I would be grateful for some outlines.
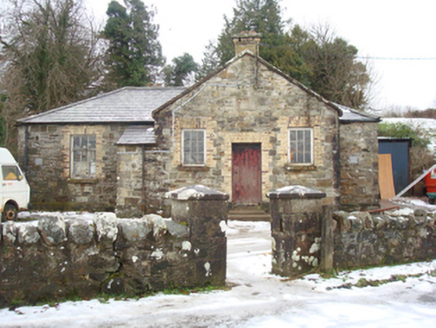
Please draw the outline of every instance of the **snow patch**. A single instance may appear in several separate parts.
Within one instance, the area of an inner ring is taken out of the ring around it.
[[[173,195],[177,195],[176,199],[181,200],[187,200],[191,198],[197,199],[201,198],[205,195],[204,191],[205,192],[217,193],[217,191],[211,188],[201,185],[194,185],[189,187],[185,187],[166,193],[166,197],[170,198]]]
[[[307,194],[320,193],[320,191],[314,189],[299,185],[294,185],[292,186],[288,186],[277,189],[277,190],[273,192],[278,194],[285,193],[289,193],[298,194],[301,196],[303,196]]]
[[[396,216],[398,217],[402,216],[406,216],[413,215],[414,214],[414,210],[410,208],[407,207],[394,211],[388,213],[392,216]]]
[[[292,254],[292,259],[295,263],[296,262],[300,260],[300,255],[298,255],[298,251],[296,250],[294,250]]]
[[[313,244],[312,244],[310,249],[309,252],[311,254],[312,254],[320,250],[320,245],[319,243],[315,243]]]
[[[192,247],[191,243],[188,241],[183,241],[182,244],[182,249],[188,251],[190,251]]]
[[[221,229],[221,231],[225,233],[228,229],[229,231],[229,228],[227,224],[224,220],[222,220],[219,225]]]
[[[212,275],[212,273],[211,266],[209,262],[206,262],[204,265],[204,267],[206,271],[206,272],[205,276],[207,277]]]
[[[161,249],[158,249],[154,251],[151,255],[152,258],[156,260],[160,260],[162,259],[164,255]]]

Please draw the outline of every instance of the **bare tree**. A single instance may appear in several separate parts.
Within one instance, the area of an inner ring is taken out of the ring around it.
[[[368,68],[368,64],[358,59],[358,49],[343,39],[337,36],[329,24],[319,24],[312,27],[311,32],[312,38],[315,42],[311,44],[311,46],[306,55],[306,58],[313,69],[313,75],[311,78],[311,87],[325,97],[330,100],[353,108],[362,109],[367,105],[370,98],[369,92],[372,81],[372,77]]]
[[[0,90],[6,96],[1,112],[5,122],[6,139],[4,144],[11,144],[11,128],[14,124],[16,119],[31,114],[38,113],[82,99],[92,94],[100,76],[99,71],[100,56],[99,51],[99,39],[91,21],[86,17],[80,0],[8,0],[8,10],[3,12],[1,19],[0,44],[1,75]]]

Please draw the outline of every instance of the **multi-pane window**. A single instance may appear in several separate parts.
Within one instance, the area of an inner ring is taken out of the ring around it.
[[[71,167],[72,165],[71,174],[72,178],[95,178],[96,174],[96,135],[75,135],[71,137],[72,148],[71,155]]]
[[[289,159],[290,163],[299,164],[313,164],[313,155],[312,157],[313,150],[312,133],[312,129],[308,128],[294,128],[289,130]]]
[[[205,130],[182,130],[182,163],[185,165],[205,165]]]

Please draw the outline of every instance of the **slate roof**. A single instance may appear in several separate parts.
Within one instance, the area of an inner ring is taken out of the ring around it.
[[[380,117],[378,117],[359,111],[356,110],[342,105],[336,104],[342,111],[343,115],[339,117],[339,121],[342,123],[364,122],[379,122],[381,121]]]
[[[154,128],[149,126],[143,125],[138,126],[134,125],[132,126],[128,126],[118,141],[116,145],[136,145],[143,144],[145,145],[156,144]]]
[[[202,84],[206,83],[213,76],[217,74],[223,69],[239,58],[245,55],[255,56],[248,51],[235,57],[225,65],[199,82],[189,88],[177,87],[127,87],[123,88],[91,98],[26,118],[18,120],[18,124],[54,124],[113,123],[154,123],[152,113],[156,114],[163,108],[176,101]],[[262,63],[277,73],[282,75],[308,93],[318,98],[338,111],[340,123],[365,122],[379,122],[380,118],[331,102],[323,98],[299,82],[286,75],[276,68],[259,57],[257,57]],[[152,141],[149,137],[144,135],[138,139]],[[122,141],[130,138],[127,134],[125,139],[120,140]]]
[[[78,102],[19,120],[18,124],[83,123],[108,123],[112,122],[131,123],[153,123],[154,121],[151,115],[152,111],[164,104],[185,90],[185,88],[175,87],[127,87],[120,89]]]

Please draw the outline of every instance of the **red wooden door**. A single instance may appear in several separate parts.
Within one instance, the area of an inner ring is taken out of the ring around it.
[[[251,205],[261,203],[262,199],[261,163],[261,144],[257,143],[251,143],[247,144],[232,144],[232,167],[233,195],[232,199],[235,204]]]

